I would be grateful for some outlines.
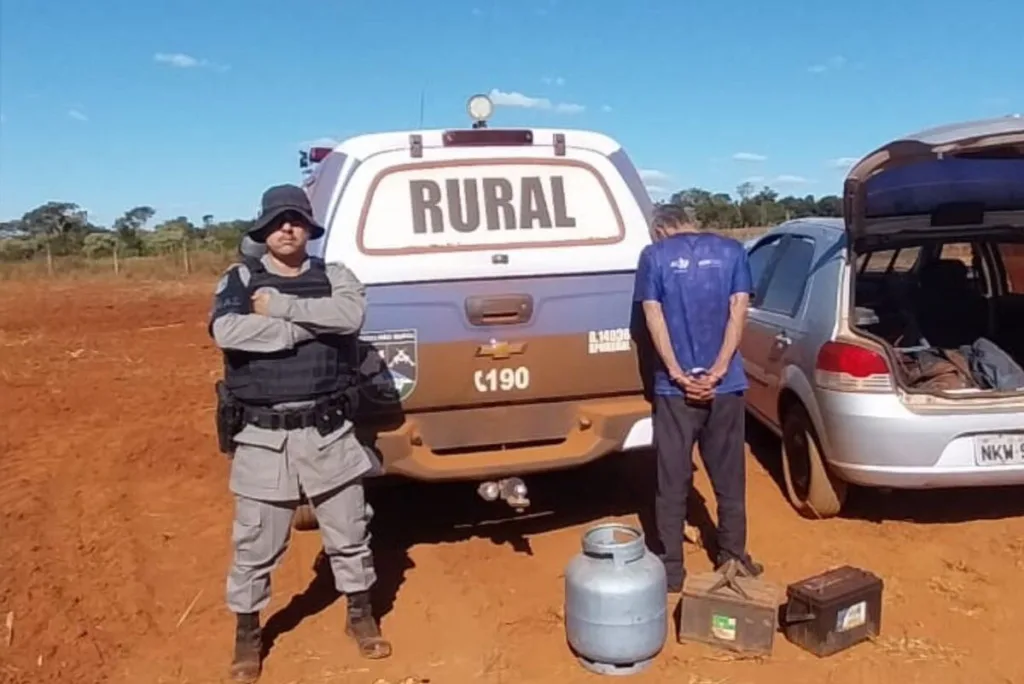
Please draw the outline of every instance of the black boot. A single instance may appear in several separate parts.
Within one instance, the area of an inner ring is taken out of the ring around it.
[[[347,616],[346,633],[355,640],[362,656],[369,659],[379,659],[386,658],[391,655],[391,643],[382,637],[378,626],[372,614],[372,608],[369,591],[347,594]]]
[[[262,643],[262,634],[260,626],[258,613],[237,614],[234,657],[231,666],[231,676],[233,681],[251,684],[257,681],[261,673]]]

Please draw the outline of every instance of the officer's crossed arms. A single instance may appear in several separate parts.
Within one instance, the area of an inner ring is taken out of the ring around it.
[[[358,333],[364,323],[366,308],[365,288],[348,268],[340,264],[327,264],[324,269],[333,289],[329,297],[302,298],[265,289],[250,294],[251,272],[244,262],[231,266],[218,283],[214,301],[210,331],[220,349],[265,353],[291,349],[302,342],[311,340],[318,334],[350,335]]]
[[[250,293],[251,271],[245,262],[230,266],[217,285],[209,332],[218,346],[227,353],[240,352],[267,354],[289,350],[320,335],[349,335],[357,333],[362,325],[366,309],[365,288],[348,268],[339,264],[326,265],[325,273],[331,284],[331,296],[301,299],[266,288]],[[234,450],[234,437],[245,427],[241,408],[223,381],[217,384],[217,433],[220,452],[231,455]],[[329,431],[342,425],[338,420],[320,423]],[[261,262],[249,259],[249,263],[263,267]]]

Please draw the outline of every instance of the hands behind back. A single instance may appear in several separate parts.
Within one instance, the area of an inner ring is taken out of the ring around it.
[[[705,374],[697,377],[689,375],[681,371],[674,371],[669,374],[673,382],[681,388],[687,401],[695,403],[707,403],[714,397],[715,389],[719,381],[715,375]]]

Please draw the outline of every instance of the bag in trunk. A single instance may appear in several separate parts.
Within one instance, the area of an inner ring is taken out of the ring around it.
[[[896,355],[904,381],[911,389],[942,391],[978,388],[964,354],[957,350],[933,348],[921,350],[911,351],[900,350]]]

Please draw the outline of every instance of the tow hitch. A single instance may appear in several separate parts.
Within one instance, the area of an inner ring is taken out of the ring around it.
[[[477,489],[478,495],[486,501],[494,501],[501,499],[518,512],[521,512],[531,504],[527,496],[528,491],[526,485],[521,478],[511,477],[495,481],[482,482]]]

